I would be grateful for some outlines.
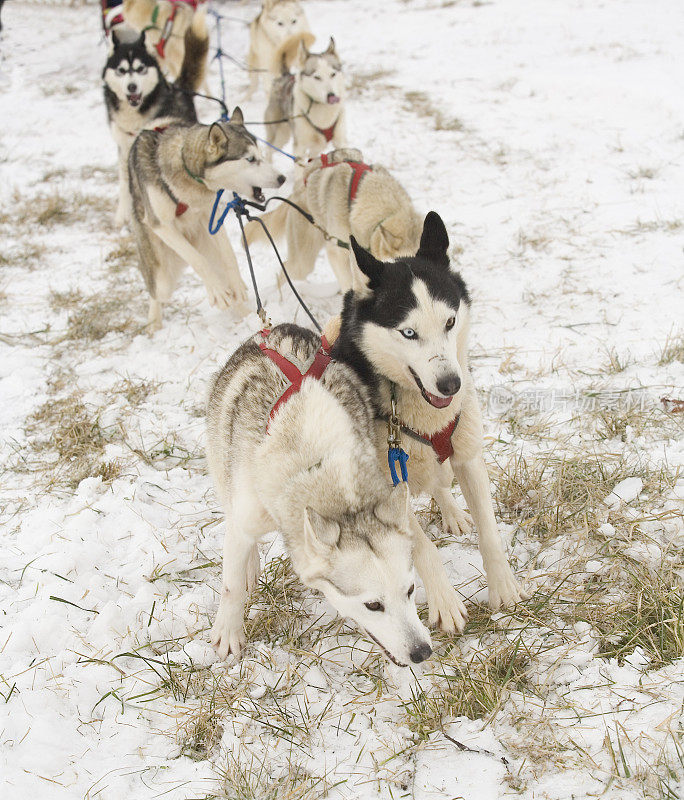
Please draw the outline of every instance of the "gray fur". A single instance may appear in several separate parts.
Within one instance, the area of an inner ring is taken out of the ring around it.
[[[397,663],[423,660],[430,652],[428,633],[419,621],[408,588],[412,581],[411,542],[408,532],[408,493],[405,487],[389,492],[375,450],[373,413],[366,388],[349,367],[332,361],[319,380],[305,379],[300,390],[279,406],[265,433],[272,407],[289,384],[276,364],[261,351],[262,335],[258,334],[239,347],[213,382],[209,397],[207,451],[210,470],[227,520],[222,594],[211,639],[221,655],[239,654],[244,645],[243,618],[245,601],[258,576],[259,561],[256,543],[261,536],[276,527],[281,533],[294,568],[305,584],[320,589],[340,612],[352,618],[374,638]],[[267,334],[266,346],[302,363],[304,370],[321,345],[317,335],[293,325],[280,325]],[[365,602],[379,600],[388,606],[383,614],[368,609]]]

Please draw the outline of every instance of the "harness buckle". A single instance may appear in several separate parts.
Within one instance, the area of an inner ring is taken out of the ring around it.
[[[271,329],[272,325],[271,321],[267,314],[266,310],[262,306],[257,312],[258,315],[265,329]]]
[[[396,399],[391,399],[391,413],[388,417],[388,435],[387,439],[388,447],[400,447],[401,443],[401,427],[396,408]]]

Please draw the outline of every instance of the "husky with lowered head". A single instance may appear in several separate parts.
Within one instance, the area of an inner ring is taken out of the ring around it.
[[[310,53],[301,39],[291,40],[281,48],[282,74],[273,81],[264,119],[267,126],[269,142],[279,148],[283,147],[292,136],[294,154],[299,157],[318,155],[331,143],[337,148],[346,145],[346,119],[344,105],[345,89],[341,63],[336,51],[332,36],[327,50],[321,53]]]
[[[267,348],[286,357],[303,375],[320,356],[321,339],[311,332],[288,323],[252,337],[235,352],[216,378],[209,397],[207,450],[209,466],[226,519],[222,583],[219,608],[210,637],[220,656],[239,655],[246,644],[243,628],[245,602],[259,579],[260,563],[257,540],[276,527],[281,533],[295,570],[305,585],[319,590],[342,616],[352,619],[399,665],[422,662],[431,654],[430,635],[416,614],[412,555],[413,543],[408,525],[409,499],[406,484],[389,490],[375,452],[373,412],[365,386],[348,366],[332,361],[316,377],[305,377],[299,390],[278,404],[289,383],[280,368],[261,348]]]
[[[290,199],[312,215],[315,222],[336,239],[348,242],[352,236],[378,259],[389,260],[417,252],[423,224],[405,190],[383,166],[364,164],[361,151],[346,147],[311,160],[297,179]],[[325,241],[323,233],[308,222],[300,213],[283,203],[278,208],[262,216],[273,236],[287,237],[288,259],[286,266],[291,277],[301,280],[309,275],[324,244],[333,271],[343,293],[351,288],[352,280],[348,251],[338,246],[335,241]],[[246,227],[248,242],[257,241],[265,236],[258,223],[250,222]]]
[[[164,77],[155,58],[147,51],[145,31],[132,41],[120,39],[115,29],[111,36],[111,50],[103,71],[104,96],[111,133],[118,147],[119,163],[119,197],[114,224],[120,228],[130,217],[127,166],[129,152],[137,134],[144,128],[152,126],[162,119],[173,119],[190,123],[197,122],[193,94],[203,82],[209,42],[204,12],[195,16],[192,26],[186,32],[183,64],[176,84],[169,84]]]
[[[218,189],[224,189],[263,201],[262,187],[276,188],[286,179],[263,159],[255,139],[244,126],[242,112],[236,107],[229,122],[217,122],[210,125],[171,124],[167,128],[141,131],[131,150],[129,158],[129,182],[132,201],[132,225],[140,256],[140,267],[151,299],[148,321],[153,330],[161,327],[161,305],[170,298],[182,269],[188,263],[204,282],[211,304],[226,309],[233,305],[238,313],[245,313],[246,288],[239,273],[237,261],[224,228],[215,235],[209,234],[207,225]]]
[[[247,62],[250,72],[249,97],[253,95],[258,85],[258,78],[261,74],[263,87],[268,90],[272,79],[278,75],[280,68],[278,60],[279,49],[282,44],[293,37],[301,37],[309,47],[316,40],[311,32],[304,10],[298,0],[264,0],[260,14],[250,23],[250,41]]]
[[[466,532],[474,519],[479,536],[479,545],[487,577],[490,608],[509,607],[527,597],[517,582],[508,563],[496,525],[487,471],[482,455],[483,433],[479,406],[468,365],[469,294],[459,274],[450,268],[447,233],[441,218],[433,211],[427,215],[416,256],[382,263],[352,239],[352,290],[345,295],[339,334],[332,348],[333,357],[351,367],[369,390],[376,412],[376,444],[381,457],[387,458],[387,421],[394,399],[402,430],[402,446],[409,454],[408,468],[409,484],[412,494],[428,493],[439,503],[445,530]],[[431,624],[439,621],[445,630],[462,630],[468,617],[464,604],[450,584],[444,581],[435,547],[431,542],[426,551],[436,571],[425,583]],[[450,492],[455,475],[473,518],[463,512]],[[416,517],[409,511],[411,529],[415,537],[424,536]]]

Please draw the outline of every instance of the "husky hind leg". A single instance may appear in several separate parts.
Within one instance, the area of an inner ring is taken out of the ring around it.
[[[288,258],[285,265],[290,277],[295,280],[303,280],[313,271],[316,259],[324,243],[324,235],[296,211],[293,209],[288,212],[286,231],[287,237]],[[278,286],[282,287],[285,282],[284,274],[280,273],[278,277]]]
[[[340,287],[342,294],[345,294],[352,286],[352,278],[349,260],[348,250],[340,247],[334,242],[328,242],[326,245],[326,251],[331,267]]]
[[[162,304],[169,299],[175,288],[178,278],[184,267],[184,262],[171,250],[151,231],[133,217],[132,226],[138,248],[140,270],[143,276],[150,298],[150,304],[147,323],[151,332],[161,328],[162,320]]]

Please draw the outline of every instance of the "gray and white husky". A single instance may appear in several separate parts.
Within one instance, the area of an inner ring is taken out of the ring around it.
[[[301,37],[310,46],[315,39],[310,30],[304,10],[298,0],[264,0],[260,12],[250,25],[250,41],[247,61],[250,72],[249,97],[257,90],[260,75],[264,88],[268,89],[272,79],[279,74],[280,66],[278,59],[279,48],[285,42],[293,37]]]
[[[353,368],[370,392],[376,411],[376,444],[382,457],[387,455],[388,417],[392,412],[392,398],[403,430],[402,447],[409,453],[408,472],[411,494],[428,493],[439,503],[445,530],[466,532],[474,519],[479,536],[479,545],[487,577],[490,608],[509,607],[527,597],[511,572],[496,525],[487,470],[482,456],[483,436],[480,410],[468,364],[468,335],[470,316],[470,298],[461,276],[451,268],[447,252],[449,243],[445,227],[439,215],[430,211],[425,220],[417,255],[386,263],[376,259],[352,238],[353,289],[345,295],[339,334],[332,348],[333,357]],[[415,560],[420,575],[433,573],[425,583],[431,623],[439,622],[446,631],[462,630],[468,615],[463,602],[445,578],[433,543],[423,549],[428,565]],[[463,512],[450,492],[455,475],[473,518]],[[418,520],[409,512],[410,525],[416,537],[423,536]]]
[[[347,365],[332,361],[318,378],[305,377],[300,389],[275,408],[274,404],[289,385],[283,373],[261,346],[286,356],[303,374],[313,362],[322,342],[316,334],[294,325],[279,325],[270,332],[253,336],[236,351],[216,378],[209,396],[207,449],[209,466],[226,519],[222,585],[218,612],[210,637],[220,656],[239,655],[246,644],[243,626],[245,603],[259,577],[260,563],[257,542],[262,535],[277,528],[281,533],[295,570],[305,585],[320,590],[340,614],[356,622],[396,664],[420,663],[432,654],[429,633],[416,615],[408,491],[405,483],[390,491],[377,458],[374,439],[374,416],[365,385]]]
[[[341,62],[337,54],[334,41],[331,36],[328,48],[323,53],[310,53],[301,39],[288,42],[281,48],[283,73],[273,81],[264,120],[267,125],[268,142],[282,149],[292,135],[294,154],[298,157],[317,155],[325,150],[330,143],[335,147],[343,147],[346,142],[345,88]],[[295,51],[292,59],[287,56],[291,51]]]
[[[139,252],[141,271],[151,298],[148,323],[153,329],[161,326],[161,304],[169,299],[185,264],[189,264],[204,282],[211,304],[225,309],[233,305],[240,314],[245,312],[246,288],[239,272],[236,258],[224,228],[212,236],[208,231],[208,222],[218,189],[234,191],[263,202],[262,187],[276,188],[286,179],[263,159],[255,138],[244,128],[242,112],[236,107],[229,122],[190,125],[176,124],[160,129],[142,131],[135,141],[129,155],[129,184],[132,201],[132,226]]]
[[[311,160],[297,178],[290,199],[313,216],[318,228],[311,224],[297,211],[284,203],[261,217],[274,237],[287,237],[288,257],[286,267],[292,278],[303,280],[314,268],[316,259],[324,244],[329,261],[343,293],[352,287],[348,252],[334,241],[326,241],[320,227],[337,240],[349,242],[351,235],[378,259],[388,260],[417,252],[422,229],[422,220],[416,211],[406,190],[382,165],[364,165],[361,151],[353,148],[343,148]],[[248,243],[265,238],[262,227],[251,221],[246,227]]]
[[[192,24],[185,33],[184,54],[180,74],[173,85],[166,81],[155,58],[148,50],[144,31],[134,40],[119,38],[116,30],[112,31],[110,52],[103,71],[104,98],[111,132],[118,149],[119,163],[119,196],[115,219],[116,226],[121,227],[130,217],[127,164],[130,150],[137,134],[144,128],[158,124],[158,120],[169,119],[190,123],[197,122],[193,95],[203,83],[209,42],[204,11],[194,16]]]

